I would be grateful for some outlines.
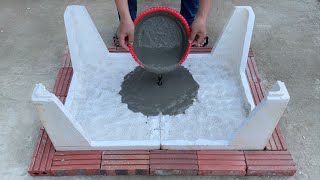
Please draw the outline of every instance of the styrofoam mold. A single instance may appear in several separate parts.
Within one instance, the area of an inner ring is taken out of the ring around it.
[[[85,7],[72,5],[67,7],[64,16],[69,48],[74,71],[65,106],[52,94],[45,90],[44,85],[36,85],[32,98],[34,104],[38,111],[41,121],[54,145],[57,150],[84,150],[97,149],[106,150],[161,149],[262,149],[271,135],[289,101],[289,95],[283,82],[278,82],[259,105],[255,106],[245,72],[255,17],[251,7],[241,6],[236,7],[211,53],[205,54],[190,54],[184,65],[191,73],[200,86],[197,99],[191,107],[183,114],[175,116],[163,116],[147,117],[139,113],[132,112],[121,102],[121,98],[118,93],[124,76],[137,66],[130,55],[125,53],[109,53]]]

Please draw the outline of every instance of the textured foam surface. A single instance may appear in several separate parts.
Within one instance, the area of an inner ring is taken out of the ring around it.
[[[140,113],[136,113],[128,109],[127,104],[121,103],[121,96],[119,93],[124,76],[136,68],[136,63],[129,58],[125,58],[122,60],[109,60],[104,62],[97,67],[89,66],[81,67],[78,77],[78,84],[70,108],[72,116],[78,121],[92,141],[110,141],[110,143],[130,143],[134,142],[142,144],[155,143],[159,143],[161,135],[161,145],[226,145],[228,142],[246,119],[246,112],[240,89],[240,85],[235,76],[231,74],[224,64],[218,62],[201,56],[194,57],[187,60],[184,66],[189,70],[200,87],[195,102],[186,110],[185,114],[181,114],[176,116],[163,115],[148,117]]]
[[[82,125],[92,141],[117,141],[111,143],[116,143],[130,144],[129,141],[133,141],[138,144],[159,144],[160,138],[158,117],[147,117],[139,113],[134,113],[128,109],[126,104],[121,103],[121,97],[119,93],[124,76],[136,67],[136,63],[131,60],[124,60],[122,61],[106,61],[98,67],[90,66],[90,65],[85,68],[80,68],[77,85],[73,100],[70,109],[72,116]]]
[[[237,131],[242,125],[246,119],[247,113],[246,107],[240,91],[240,85],[235,76],[229,72],[225,65],[217,62],[211,62],[214,60],[202,59],[187,60],[184,66],[190,70],[195,80],[200,86],[198,93],[197,99],[191,107],[187,109],[185,114],[174,116],[162,116],[160,125],[162,129],[161,134],[161,144],[164,148],[184,145],[187,149],[187,146],[202,146],[213,145],[211,146],[227,145]]]

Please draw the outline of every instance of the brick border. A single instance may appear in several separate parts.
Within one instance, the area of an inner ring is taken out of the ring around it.
[[[295,174],[296,170],[295,163],[292,158],[291,154],[287,151],[244,151],[245,156],[247,165],[247,176],[292,176]]]
[[[35,146],[31,161],[29,167],[28,173],[32,176],[45,176],[52,175],[51,173],[51,169],[53,157],[55,150],[51,141],[48,136],[47,132],[42,128],[41,128],[36,146]]]
[[[113,175],[111,176],[118,175],[149,175],[149,161],[150,151],[137,150],[135,151],[103,151],[102,153],[101,170],[101,174],[104,175]]]
[[[199,168],[198,175],[207,176],[238,176],[242,176],[246,175],[246,165],[245,156],[243,151],[216,151],[210,150],[212,151],[197,151]]]
[[[109,176],[120,175],[176,175],[223,176],[293,176],[296,171],[296,167],[291,155],[287,148],[284,138],[278,125],[275,129],[269,141],[264,150],[258,151],[220,151],[216,150],[202,151],[175,151],[163,150],[143,151],[144,150],[135,151],[56,151],[45,130],[41,127],[40,132],[31,160],[28,171],[31,176],[63,176],[86,175],[105,175]],[[69,50],[67,49],[65,57],[62,63],[62,67],[58,73],[53,92],[64,104],[72,77],[73,72]],[[252,49],[250,49],[248,56],[248,63],[246,69],[247,76],[255,104],[257,104],[266,96],[256,65]],[[192,48],[191,53],[207,53],[211,51],[211,48]],[[120,48],[109,48],[109,52],[127,52]]]
[[[152,150],[154,151],[150,151],[150,175],[164,175],[195,176],[198,174],[198,169],[197,151],[189,151],[183,150],[185,151],[173,150]]]
[[[54,152],[54,154],[52,164],[50,171],[53,176],[64,176],[85,175],[96,175],[100,174],[101,155],[101,151],[59,151],[61,152],[58,151]]]

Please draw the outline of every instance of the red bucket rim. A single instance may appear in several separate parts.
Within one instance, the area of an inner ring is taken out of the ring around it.
[[[153,7],[148,9],[144,11],[135,19],[134,24],[135,25],[137,25],[140,21],[143,18],[148,15],[152,13],[159,12],[166,12],[171,14],[178,18],[182,23],[186,29],[188,37],[189,38],[191,34],[191,29],[188,23],[184,17],[177,11],[171,8],[162,6],[156,6],[158,7]],[[137,63],[143,68],[144,68],[144,66],[142,62],[140,61],[135,52],[133,46],[129,45],[129,50],[132,56]],[[180,65],[184,63],[190,52],[191,48],[191,43],[188,43],[187,49],[186,50],[183,56],[179,62]]]

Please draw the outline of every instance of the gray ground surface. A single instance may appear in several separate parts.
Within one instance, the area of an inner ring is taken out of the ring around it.
[[[63,13],[66,6],[70,4],[81,4],[86,5],[96,25],[104,40],[110,46],[118,23],[115,5],[111,0],[26,0],[0,0],[0,141],[0,173],[1,179],[34,179],[26,173],[31,155],[39,130],[40,122],[30,102],[30,96],[35,83],[42,82],[47,87],[52,90],[55,78],[59,69],[66,45],[66,38],[63,21]],[[247,4],[252,6],[256,14],[256,23],[253,42],[257,63],[265,85],[269,88],[277,79],[285,82],[291,97],[289,107],[281,120],[281,126],[289,147],[298,166],[298,170],[295,176],[287,179],[320,179],[320,136],[319,131],[320,125],[320,3],[316,0],[270,0],[266,1],[234,0],[220,1],[216,2],[209,21],[209,36],[216,38],[223,27],[223,23],[233,4]],[[139,10],[155,5],[164,5],[179,8],[179,1],[158,0],[145,0],[140,3]],[[220,179],[219,177],[153,177],[159,179]],[[128,177],[94,177],[94,179],[120,179]],[[90,179],[93,177],[73,177],[67,179]],[[131,179],[146,179],[147,177],[134,177]],[[49,179],[47,176],[35,179]],[[247,179],[261,179],[256,176]],[[234,179],[228,176],[221,179]],[[271,179],[279,179],[275,177]]]

